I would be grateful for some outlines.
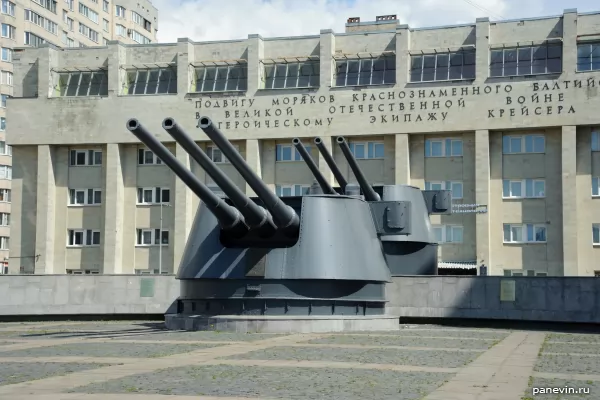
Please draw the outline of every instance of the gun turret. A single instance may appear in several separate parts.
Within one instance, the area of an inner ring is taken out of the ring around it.
[[[177,124],[173,118],[165,118],[163,122],[162,126],[185,150],[204,170],[227,196],[243,216],[246,224],[250,229],[257,230],[260,236],[269,236],[275,233],[277,228],[273,223],[271,215],[262,207],[258,205],[245,195],[226,175],[200,148],[186,132]]]
[[[320,171],[318,167],[304,146],[299,138],[294,138],[292,142],[295,147],[313,174],[315,178],[322,190],[324,194],[330,194],[337,195],[337,193],[329,183]]]
[[[324,159],[328,165],[340,187],[343,194],[347,185],[348,184],[346,180],[328,150],[325,146],[321,138],[317,136],[314,140],[315,145],[316,145]]]
[[[298,236],[300,221],[298,214],[290,207],[283,203],[279,197],[269,189],[249,166],[229,141],[217,127],[212,122],[210,118],[206,117],[200,117],[197,124],[222,152],[250,186],[261,200],[272,216],[275,225],[289,236]]]
[[[367,180],[359,166],[350,149],[344,137],[339,136],[336,140],[342,151],[360,186],[366,201],[381,201],[380,197],[374,190]]]
[[[240,212],[235,208],[227,204],[206,186],[189,170],[161,143],[136,119],[131,119],[126,122],[126,127],[176,174],[205,204],[207,208],[211,211],[218,220],[220,226],[223,230],[231,232],[236,237],[240,237],[246,234],[248,229]]]

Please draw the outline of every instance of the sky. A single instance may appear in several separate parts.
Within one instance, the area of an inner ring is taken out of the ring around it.
[[[321,29],[332,29],[336,32],[344,33],[347,17],[360,17],[362,21],[373,21],[377,15],[396,14],[401,23],[414,27],[424,27],[475,22],[476,17],[488,17],[492,20],[524,18],[540,16],[559,15],[567,8],[577,8],[579,12],[600,11],[600,1],[595,0],[380,0],[151,0],[159,10],[158,39],[162,43],[176,42],[178,38],[188,37],[194,41],[209,41],[247,38],[249,34],[260,34],[264,37],[273,37],[307,35],[318,35]]]

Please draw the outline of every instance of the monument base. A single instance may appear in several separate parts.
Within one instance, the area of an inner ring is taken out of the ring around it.
[[[221,331],[247,333],[314,333],[337,332],[382,331],[391,331],[399,329],[399,317],[390,315],[354,316],[267,316],[261,315],[251,316],[247,315],[241,316],[233,315],[210,316],[182,314],[165,314],[165,324],[168,330],[202,331]]]

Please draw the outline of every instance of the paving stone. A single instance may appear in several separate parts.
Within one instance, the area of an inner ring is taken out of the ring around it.
[[[167,340],[190,341],[251,341],[262,340],[284,336],[282,335],[272,334],[242,333],[211,331],[199,331],[195,332],[177,331],[171,332],[151,332],[138,335],[133,335],[117,339],[122,340],[134,340],[138,341],[149,340]]]
[[[72,356],[95,357],[132,357],[137,358],[160,357],[174,354],[191,352],[203,348],[213,347],[213,345],[207,344],[158,344],[150,343],[146,344],[142,343],[112,343],[106,342],[100,343],[90,342],[88,343],[74,343],[61,345],[18,350],[1,352],[0,357],[59,357]]]
[[[600,334],[594,333],[574,334],[555,333],[547,335],[546,340],[549,341],[572,342],[583,342],[600,343]]]
[[[504,331],[482,330],[470,330],[445,329],[442,327],[431,328],[427,327],[420,327],[418,328],[402,328],[396,331],[377,331],[353,332],[353,334],[380,335],[399,335],[414,336],[437,337],[454,337],[472,339],[489,339],[502,340],[510,334]]]
[[[542,350],[545,353],[568,353],[591,354],[600,354],[600,346],[597,344],[582,344],[560,343],[545,343]]]
[[[596,381],[576,381],[556,379],[533,378],[530,382],[529,388],[525,391],[524,399],[556,400],[587,399],[597,399],[600,393],[600,382]],[[547,393],[548,390],[553,390],[556,389],[558,393]],[[532,388],[541,389],[534,395]]]
[[[84,364],[74,363],[26,363],[12,362],[8,363],[4,362],[0,364],[0,386],[13,384],[46,378],[54,376],[64,375],[75,372],[94,369],[115,364],[98,364],[88,363]]]
[[[600,375],[600,357],[594,356],[586,357],[588,356],[560,355],[553,355],[543,354],[538,357],[537,363],[534,371],[555,373],[576,374],[585,374]]]
[[[335,361],[340,362],[351,362],[383,364],[441,367],[454,368],[463,366],[478,357],[481,353],[459,352],[402,350],[392,348],[386,349],[334,348],[296,347],[274,347],[263,350],[259,350],[227,358],[230,359],[279,360]]]
[[[310,344],[348,344],[359,345],[382,346],[398,346],[421,347],[443,348],[456,349],[479,349],[484,350],[489,348],[500,341],[491,341],[460,339],[453,339],[435,338],[437,339],[424,338],[402,337],[401,335],[395,336],[357,335],[335,335],[312,340],[307,342]]]
[[[131,393],[187,395],[262,397],[305,400],[360,400],[367,399],[390,400],[410,400],[419,399],[445,382],[452,374],[435,373],[407,372],[319,368],[290,368],[248,367],[216,365],[173,368],[161,370],[154,373],[142,374],[76,388],[70,392],[97,393]]]

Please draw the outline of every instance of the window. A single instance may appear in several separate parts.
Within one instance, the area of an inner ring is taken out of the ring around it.
[[[102,165],[102,151],[98,150],[70,150],[70,166],[97,166]]]
[[[504,243],[546,243],[546,226],[543,224],[503,224],[504,236]]]
[[[207,148],[206,153],[211,160],[216,163],[229,163],[229,160],[224,156],[219,148],[215,146],[207,146]],[[239,146],[235,145],[234,144],[235,149],[239,152]]]
[[[140,44],[147,44],[151,43],[151,39],[148,38],[144,36],[135,30],[133,30],[132,35],[132,40]]]
[[[411,56],[411,69],[410,82],[417,82],[444,81],[451,80],[458,80],[475,79],[475,50],[464,51]]]
[[[69,189],[69,205],[100,205],[102,202],[102,193],[101,189]]]
[[[305,62],[298,62],[279,64],[270,64],[264,66],[264,89],[298,88],[317,87],[319,86],[320,65],[318,61],[309,61]]]
[[[195,69],[196,79],[196,83],[195,92],[211,92],[234,91],[245,91],[247,88],[247,65],[231,65],[229,66],[217,66],[213,67],[209,66]]]
[[[10,214],[8,213],[0,213],[0,226],[9,226],[10,224]]]
[[[118,24],[116,26],[116,34],[119,36],[126,37],[127,35],[127,30],[125,26]]]
[[[157,187],[155,188],[137,188],[137,204],[151,204],[170,203],[170,189]]]
[[[38,47],[47,42],[46,41],[46,40],[30,32],[25,32],[25,36],[24,43],[33,47]]]
[[[143,17],[134,11],[131,11],[132,21],[136,24],[142,26],[143,22]]]
[[[533,270],[506,270],[505,268],[504,272],[504,276],[526,276],[530,277],[537,276],[547,276],[547,272],[537,272]]]
[[[136,244],[139,246],[164,245],[169,245],[169,231],[157,229],[137,229],[137,239]]]
[[[276,195],[280,197],[296,196],[300,196],[305,195],[309,193],[310,185],[304,185],[297,184],[293,185],[276,185]]]
[[[9,250],[9,237],[0,237],[0,249],[3,250]]]
[[[69,31],[74,31],[74,20],[70,18],[67,18],[67,24]]]
[[[100,231],[98,230],[68,229],[68,247],[77,247],[96,246],[100,245]]]
[[[98,275],[100,271],[96,270],[88,270],[90,269],[83,270],[79,270],[67,269],[66,272],[66,274],[73,274],[77,275],[88,274],[93,274]]]
[[[25,11],[25,20],[33,23],[43,28],[47,31],[56,35],[58,31],[58,24],[42,16],[37,13],[27,9]]]
[[[593,43],[586,43],[578,44],[577,49],[578,54],[577,65],[577,71],[585,71],[600,70],[600,42]]]
[[[103,0],[103,11],[108,13],[109,11],[109,2],[107,0]]]
[[[512,136],[503,136],[503,154],[510,154],[533,153],[545,153],[545,139],[544,135],[534,135]]]
[[[0,97],[0,107],[2,108],[6,108],[7,104],[7,100],[9,97],[9,96],[5,94],[1,94]]]
[[[596,245],[600,245],[600,224],[592,224],[592,228],[593,244]]]
[[[104,69],[92,72],[79,72],[59,73],[59,93],[61,97],[80,96],[108,96],[108,86],[107,73]]]
[[[98,43],[99,39],[99,33],[94,30],[81,23],[79,23],[79,33],[93,41],[93,42]]]
[[[0,202],[4,202],[9,203],[11,202],[11,190],[9,189],[0,189]]]
[[[459,157],[463,156],[463,141],[460,139],[427,139],[425,142],[425,157]]]
[[[591,150],[594,151],[600,151],[600,132],[598,131],[593,131],[591,137],[591,142],[592,140],[591,146]]]
[[[349,145],[350,150],[356,159],[384,159],[384,144],[381,142],[351,142],[347,145]]]
[[[55,14],[56,14],[56,10],[57,2],[53,0],[31,0],[34,2],[47,9]]]
[[[117,17],[126,18],[126,10],[124,7],[117,5],[115,7],[115,14]]]
[[[491,50],[490,77],[501,77],[559,73],[562,71],[562,44],[551,44],[547,43],[539,46],[533,46],[517,47]]]
[[[149,20],[144,19],[144,29],[148,31],[148,32],[152,32],[151,28],[151,24]]]
[[[161,159],[156,156],[152,151],[145,149],[138,149],[138,165],[161,165],[163,164]]]
[[[9,48],[2,47],[1,50],[1,61],[8,62],[12,62],[13,50]]]
[[[109,21],[105,19],[103,19],[103,29],[104,31],[109,32]]]
[[[503,182],[503,198],[545,198],[545,180],[541,179],[508,180],[504,179]]]
[[[13,85],[13,73],[8,71],[0,71],[0,83],[3,84],[11,86]]]
[[[6,129],[6,118],[4,117],[0,117],[0,131],[5,131]]]
[[[286,145],[276,144],[276,161],[303,161],[302,157],[295,147],[291,145]],[[305,148],[310,155],[311,150],[310,146],[305,146]]]
[[[79,13],[83,15],[93,22],[97,24],[98,24],[99,20],[99,15],[94,11],[90,9],[85,5],[83,3],[79,2]]]
[[[600,196],[600,177],[592,177],[592,196]]]
[[[14,17],[15,15],[15,3],[11,2],[7,0],[2,0],[2,8],[1,10],[2,14],[6,14]]]
[[[132,95],[154,94],[177,93],[177,71],[173,68],[159,68],[155,69],[139,70],[127,71],[127,94]]]
[[[70,11],[74,11],[74,0],[65,0],[65,4],[66,3],[68,8]]]
[[[68,32],[64,31],[63,30],[61,40],[63,44],[67,47],[75,47],[75,45],[74,40],[68,37]]]
[[[452,192],[452,199],[463,199],[463,182],[457,181],[425,181],[425,190],[448,190]]]
[[[7,145],[5,141],[0,141],[0,155],[12,156],[12,147],[13,146]]]
[[[0,165],[0,179],[12,180],[12,167],[10,166],[4,165]]]
[[[432,227],[435,238],[437,242],[441,244],[448,243],[463,243],[463,226],[457,225],[433,225]]]
[[[1,29],[2,29],[1,35],[3,38],[16,39],[16,29],[14,26],[7,24],[2,23],[1,25]]]
[[[335,85],[339,87],[350,86],[378,85],[383,84],[394,84],[396,81],[396,61],[395,56],[384,56],[376,58],[349,60],[336,60],[336,70]]]

